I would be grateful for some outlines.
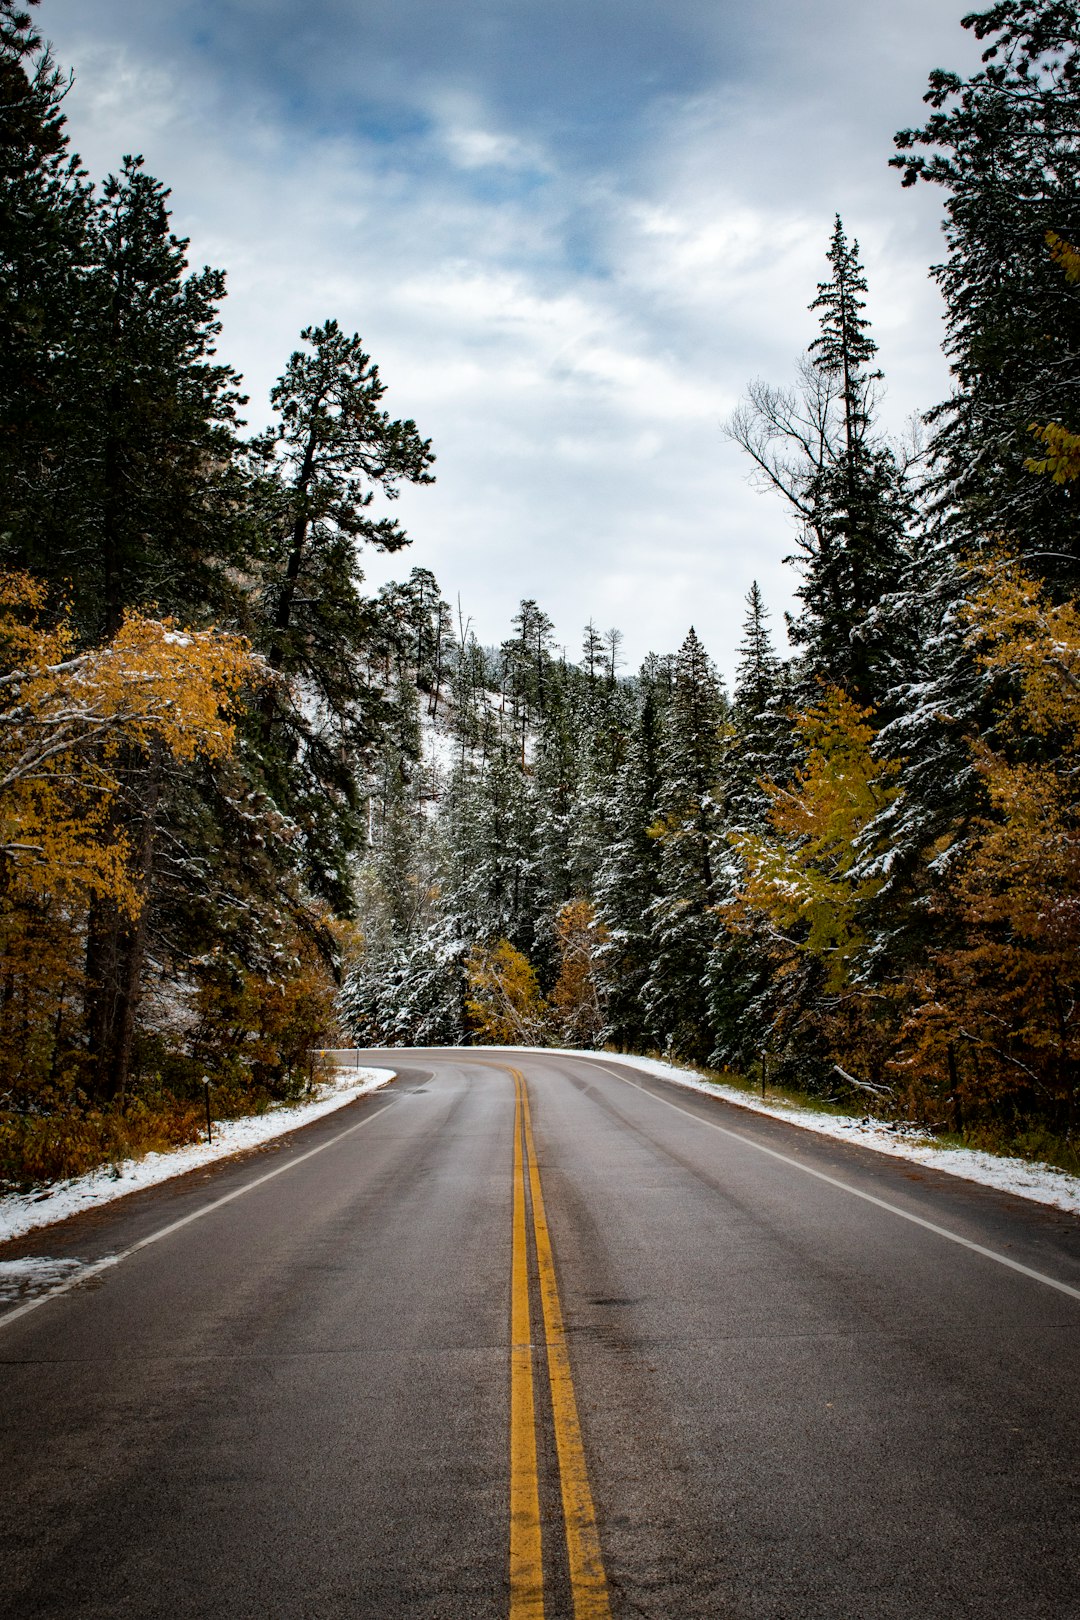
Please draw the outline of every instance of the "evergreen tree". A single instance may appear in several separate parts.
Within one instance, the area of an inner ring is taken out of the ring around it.
[[[514,716],[518,725],[523,761],[526,735],[535,716],[542,719],[546,711],[550,681],[551,653],[553,625],[549,617],[533,599],[523,599],[512,622],[516,635],[503,644],[502,651],[504,694],[512,699]]]
[[[82,613],[89,635],[113,635],[129,605],[150,601],[162,610],[209,618],[233,602],[229,570],[246,564],[244,528],[235,508],[239,489],[233,475],[237,407],[243,403],[235,371],[213,358],[225,281],[220,270],[187,271],[187,243],[170,232],[167,188],[145,173],[142,159],[128,157],[119,176],[108,177],[90,223],[89,245],[93,266],[85,284],[87,330],[80,354],[82,438],[68,474],[80,477],[77,529],[69,531],[70,510],[53,535],[52,566],[79,572]]]
[[[583,630],[582,655],[582,662],[590,684],[595,683],[603,659],[604,649],[603,638],[591,619]]]
[[[791,711],[794,697],[788,670],[774,652],[762,595],[756,580],[749,591],[724,757],[723,782],[725,837],[718,841],[714,854],[717,937],[707,970],[709,1005],[716,1043],[709,1060],[716,1065],[749,1068],[761,1058],[762,1004],[773,979],[774,955],[768,932],[740,915],[735,929],[739,897],[745,881],[745,866],[729,839],[731,830],[762,832],[767,826],[770,798],[765,783],[789,781],[796,767]]]
[[[537,866],[540,897],[538,907],[542,919],[540,959],[536,962],[543,980],[549,978],[554,965],[554,919],[558,909],[578,891],[574,859],[574,848],[581,812],[582,735],[572,705],[572,699],[565,681],[550,681],[545,714],[536,739],[532,781],[537,821]]]
[[[657,819],[650,831],[660,842],[659,893],[651,908],[653,963],[642,993],[647,1024],[662,1035],[665,1047],[684,1057],[706,1059],[713,1045],[705,977],[715,937],[715,919],[710,909],[715,899],[714,846],[720,826],[719,789],[726,704],[719,679],[693,627],[675,658],[671,700],[660,754],[661,776]]]
[[[116,635],[128,610],[146,603],[198,626],[235,603],[234,579],[247,560],[246,529],[234,476],[236,409],[241,401],[234,372],[214,360],[218,302],[225,292],[221,272],[187,273],[186,244],[170,233],[166,188],[144,173],[141,159],[127,158],[120,177],[109,177],[88,218],[79,311],[80,331],[69,362],[68,426],[56,450],[56,497],[26,559],[53,580],[77,577],[76,613],[82,635],[91,642]],[[158,851],[161,830],[173,820],[172,792],[182,797],[183,770],[167,770],[159,752],[135,747],[123,759],[123,790],[114,809],[114,829],[127,843],[133,870],[149,900],[134,920],[105,898],[94,902],[88,920],[85,985],[89,1083],[107,1098],[122,1094],[128,1082],[154,918],[159,914]]]
[[[537,867],[535,802],[515,744],[498,744],[482,772],[476,775],[468,768],[454,773],[445,807],[451,853],[446,883],[447,910],[461,917],[471,939],[488,945],[503,937],[528,956],[534,951],[542,886]]]
[[[882,596],[894,588],[901,563],[904,535],[912,512],[894,452],[871,437],[874,388],[883,373],[869,369],[877,348],[864,315],[866,283],[856,243],[849,244],[838,215],[827,256],[833,274],[820,285],[810,310],[819,312],[820,334],[809,347],[812,364],[835,391],[836,426],[830,426],[829,454],[811,480],[807,492],[812,514],[803,531],[804,581],[798,592],[804,608],[793,624],[793,640],[806,648],[808,671],[815,677],[841,685],[862,702],[880,703],[888,682],[881,669],[883,650],[876,645],[871,617]]]
[[[838,216],[827,255],[831,271],[810,307],[819,313],[820,330],[801,369],[801,389],[791,392],[754,384],[747,403],[733,417],[728,432],[749,453],[769,484],[785,496],[799,524],[802,609],[790,626],[792,640],[802,649],[808,696],[819,680],[841,684],[863,703],[880,704],[892,681],[887,648],[875,625],[879,602],[895,588],[903,565],[905,536],[914,516],[908,466],[877,433],[874,426],[875,387],[882,374],[870,368],[876,349],[864,311],[866,283],[856,243],[849,243]]]
[[[365,650],[376,624],[376,610],[360,595],[357,553],[365,543],[392,552],[408,542],[397,521],[370,513],[376,492],[393,498],[401,482],[429,483],[432,452],[411,420],[394,420],[379,406],[386,388],[357,336],[347,337],[334,320],[301,333],[306,348],[295,352],[270,398],[279,420],[253,447],[266,543],[263,569],[265,608],[258,638],[277,680],[263,697],[259,745],[274,799],[297,826],[305,856],[305,876],[312,889],[346,913],[349,908],[348,856],[362,835],[358,781],[382,708],[366,677]]]
[[[0,356],[0,556],[10,566],[45,566],[49,551],[42,531],[51,506],[61,495],[58,461],[71,430],[72,365],[77,336],[90,190],[77,159],[70,152],[61,105],[70,83],[56,65],[27,13],[12,0],[0,0]]]
[[[642,991],[652,968],[652,919],[659,886],[660,845],[652,833],[660,795],[662,742],[671,694],[671,661],[650,656],[638,676],[637,713],[632,728],[626,760],[611,785],[607,819],[612,831],[608,847],[598,865],[595,884],[599,913],[608,937],[601,951],[602,974],[606,989],[606,1023],[602,1038],[627,1051],[663,1043],[663,1034],[649,1024]]]
[[[730,743],[726,755],[724,775],[726,821],[742,827],[760,826],[769,804],[761,784],[762,779],[783,781],[793,768],[790,710],[792,699],[788,671],[775,652],[768,626],[768,613],[756,580],[747,596],[747,611],[740,645],[731,713]]]
[[[451,661],[449,677],[451,708],[448,723],[449,729],[459,746],[459,767],[463,769],[467,758],[474,751],[486,757],[494,743],[494,721],[488,701],[488,692],[494,689],[485,653],[474,635],[466,626],[463,638],[457,644]]]
[[[946,347],[956,384],[954,395],[931,414],[939,504],[955,537],[967,546],[1004,533],[1046,576],[1073,590],[1080,579],[1073,491],[1068,484],[1031,477],[1025,463],[1036,452],[1030,429],[1037,423],[1080,424],[1080,294],[1063,288],[1060,270],[1048,248],[1047,232],[1072,243],[1080,240],[1080,147],[1075,136],[1080,109],[1080,7],[1075,0],[1004,0],[964,18],[963,25],[985,44],[981,67],[966,78],[940,69],[931,74],[925,99],[933,111],[923,127],[900,131],[894,159],[906,186],[925,180],[945,190],[947,258],[933,270],[946,300]]]

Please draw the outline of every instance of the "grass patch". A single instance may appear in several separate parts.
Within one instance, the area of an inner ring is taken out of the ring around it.
[[[838,1115],[856,1120],[867,1119],[884,1124],[895,1123],[923,1131],[926,1146],[981,1151],[997,1157],[1020,1159],[1033,1164],[1044,1164],[1080,1177],[1080,1142],[1073,1136],[1055,1131],[1038,1121],[1024,1121],[1013,1124],[1001,1121],[972,1122],[961,1133],[926,1129],[925,1121],[874,1113],[867,1106],[867,1099],[857,1094],[841,1094],[827,1097],[767,1080],[763,1097],[761,1078],[730,1070],[715,1070],[705,1066],[674,1061],[659,1051],[642,1054],[698,1078],[744,1093],[748,1099],[786,1105],[806,1114]]]
[[[731,1069],[715,1070],[703,1064],[691,1064],[673,1060],[667,1055],[654,1051],[641,1055],[666,1064],[672,1068],[717,1085],[723,1085],[744,1093],[749,1098],[767,1103],[786,1103],[803,1111],[832,1115],[837,1114],[856,1119],[867,1117],[865,1102],[856,1097],[842,1095],[824,1096],[774,1082],[767,1077],[763,1094],[760,1075],[755,1077]]]
[[[947,1132],[934,1135],[933,1142],[935,1146],[978,1150],[996,1156],[1017,1158],[1033,1164],[1045,1164],[1080,1178],[1080,1145],[1074,1137],[1054,1132],[1043,1124],[1029,1123],[1011,1129],[994,1121],[971,1125],[959,1133]]]

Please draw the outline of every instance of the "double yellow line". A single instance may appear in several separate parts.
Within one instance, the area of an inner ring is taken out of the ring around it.
[[[611,1620],[608,1593],[569,1362],[567,1344],[536,1157],[527,1092],[522,1073],[511,1068],[515,1089],[511,1339],[510,1620],[544,1620],[544,1594],[528,1256],[527,1184],[543,1321],[543,1347],[546,1357],[575,1620]]]

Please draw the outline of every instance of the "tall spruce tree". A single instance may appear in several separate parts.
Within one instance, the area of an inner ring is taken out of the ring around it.
[[[165,186],[145,173],[141,159],[128,157],[119,175],[108,178],[88,219],[77,345],[73,345],[67,431],[60,450],[58,482],[63,490],[38,538],[47,546],[47,573],[53,581],[77,577],[76,618],[84,637],[93,641],[114,636],[129,608],[139,606],[177,615],[185,623],[203,624],[236,606],[235,581],[251,556],[235,472],[238,378],[213,355],[225,277],[214,269],[188,274],[187,243],[171,233]],[[106,1098],[123,1094],[130,1076],[152,926],[160,913],[157,853],[161,827],[170,823],[185,775],[170,769],[155,750],[131,749],[122,762],[123,788],[115,810],[116,835],[126,840],[136,881],[150,898],[134,920],[107,900],[94,900],[87,925],[86,1026],[90,1084]]]
[[[819,287],[810,308],[818,313],[820,330],[800,368],[800,386],[784,391],[757,382],[729,425],[729,433],[750,455],[767,482],[787,499],[798,525],[801,609],[790,625],[792,641],[803,650],[802,664],[810,698],[819,680],[840,684],[863,704],[879,705],[893,682],[888,651],[876,627],[877,604],[895,588],[903,566],[905,537],[914,517],[908,462],[883,440],[875,426],[875,388],[882,374],[871,366],[877,350],[864,312],[866,283],[856,243],[850,243],[837,216],[827,255],[831,274]]]
[[[797,593],[804,607],[793,623],[793,641],[805,647],[808,670],[814,677],[841,685],[863,704],[880,704],[889,684],[884,649],[877,645],[872,616],[881,598],[895,587],[901,565],[904,535],[912,513],[893,450],[873,438],[874,389],[883,374],[872,366],[877,349],[864,314],[867,285],[855,242],[849,244],[838,215],[827,256],[832,271],[809,308],[819,314],[820,333],[808,349],[812,364],[835,390],[836,423],[829,428],[829,453],[806,490],[812,514],[803,529],[804,579]]]
[[[790,709],[793,699],[789,670],[775,652],[768,625],[768,614],[758,583],[754,581],[746,598],[747,609],[738,656],[730,719],[730,742],[726,754],[724,773],[726,821],[741,827],[760,827],[767,811],[768,799],[760,784],[762,779],[783,781],[793,768]]]
[[[723,762],[724,833],[766,830],[770,799],[762,783],[789,781],[795,766],[791,713],[794,698],[790,669],[776,656],[768,626],[768,614],[756,580],[748,594]],[[761,1058],[761,1001],[772,977],[772,954],[763,930],[752,930],[742,918],[737,932],[729,927],[745,877],[743,864],[726,835],[718,840],[715,852],[716,943],[707,970],[709,1008],[716,1041],[709,1060],[718,1066],[750,1067]]]
[[[675,658],[670,706],[660,752],[661,777],[657,819],[650,831],[660,844],[658,895],[651,908],[652,964],[642,992],[648,1025],[661,1034],[665,1048],[687,1058],[705,1059],[714,1046],[705,978],[717,928],[712,909],[716,875],[714,849],[720,826],[719,794],[726,702],[718,676],[693,627]]]
[[[672,661],[651,655],[644,663],[637,679],[636,714],[631,724],[626,760],[611,784],[607,820],[612,830],[610,842],[596,870],[595,891],[600,915],[609,936],[601,952],[607,1018],[604,1039],[627,1051],[663,1044],[663,1033],[649,1024],[642,992],[652,967],[652,919],[659,886],[660,844],[652,834],[660,795],[662,742],[671,695]]]
[[[243,402],[235,372],[214,357],[225,274],[210,268],[188,273],[187,242],[171,233],[167,188],[146,173],[141,157],[126,157],[120,175],[107,178],[91,219],[89,242],[93,266],[85,280],[87,332],[81,356],[83,433],[76,470],[82,479],[80,523],[75,533],[55,533],[55,564],[80,573],[80,608],[89,635],[112,635],[129,605],[150,603],[163,611],[205,620],[232,603],[234,570],[245,563],[245,533],[234,474],[237,409]]]
[[[70,433],[73,354],[80,325],[81,275],[86,258],[85,237],[91,200],[89,184],[69,146],[62,106],[69,84],[26,12],[12,0],[0,0],[0,419],[0,558],[8,565],[46,567],[49,549],[45,534],[49,511],[58,500],[63,504],[62,452]]]
[[[1073,591],[1080,582],[1074,487],[1030,475],[1025,462],[1038,451],[1030,428],[1051,421],[1080,428],[1080,294],[1067,288],[1047,242],[1047,232],[1074,244],[1080,239],[1080,4],[1075,0],[1006,0],[964,17],[962,25],[984,43],[981,67],[966,77],[939,69],[931,74],[926,97],[932,112],[923,127],[899,131],[894,162],[907,186],[924,180],[944,190],[947,258],[933,269],[947,307],[946,353],[951,361],[956,391],[931,414],[939,506],[956,541],[969,547],[991,535],[1008,537],[1046,577]]]

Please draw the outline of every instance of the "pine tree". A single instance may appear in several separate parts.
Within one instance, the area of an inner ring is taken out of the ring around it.
[[[493,687],[484,650],[468,627],[464,626],[451,660],[449,678],[451,707],[448,723],[451,734],[459,745],[459,767],[463,769],[471,752],[478,751],[485,757],[494,743],[494,721],[488,702],[488,693]]]
[[[796,755],[791,712],[794,701],[789,670],[776,655],[769,632],[767,611],[756,581],[749,592],[723,761],[724,833],[766,830],[770,801],[767,782],[788,782],[795,771]],[[738,900],[745,881],[745,865],[727,838],[720,840],[715,851],[715,906],[718,925],[716,942],[707,970],[710,1015],[716,1043],[709,1059],[714,1065],[748,1068],[761,1057],[762,1007],[772,979],[775,957],[766,926],[757,927],[739,912]]]
[[[466,768],[454,772],[442,811],[449,853],[445,883],[445,910],[459,917],[469,938],[488,945],[502,937],[530,957],[535,950],[542,886],[537,866],[535,801],[515,743],[498,744],[481,773]]]
[[[827,255],[831,271],[810,307],[819,314],[820,334],[810,346],[796,392],[752,385],[747,403],[733,416],[728,432],[750,455],[768,484],[785,496],[799,523],[800,610],[789,628],[793,642],[801,648],[808,700],[818,680],[839,683],[862,703],[880,704],[892,683],[887,646],[875,625],[879,602],[894,589],[903,566],[906,535],[914,516],[908,464],[877,433],[874,423],[875,389],[882,373],[869,369],[877,349],[864,314],[866,283],[856,243],[849,243],[838,216]]]
[[[858,253],[858,243],[848,243],[841,219],[837,214],[827,256],[832,272],[830,280],[818,284],[817,295],[808,308],[820,312],[820,335],[810,344],[809,353],[815,365],[825,374],[837,379],[843,418],[843,440],[842,461],[849,478],[854,479],[870,426],[870,405],[873,386],[884,374],[868,370],[878,348],[870,334],[868,321],[863,314],[867,284]]]
[[[642,991],[652,968],[652,918],[659,887],[660,845],[650,833],[656,819],[661,783],[661,751],[672,681],[671,661],[652,657],[643,664],[637,683],[637,713],[632,726],[626,761],[611,784],[606,820],[612,829],[610,842],[598,864],[595,881],[598,910],[608,936],[600,954],[606,995],[605,1040],[626,1051],[664,1043],[662,1033],[650,1025]]]
[[[756,580],[746,598],[747,611],[740,645],[731,713],[731,731],[724,772],[726,821],[745,828],[761,824],[769,806],[767,796],[760,784],[762,779],[783,780],[793,766],[789,711],[792,701],[788,671],[775,652],[768,626],[768,613]]]
[[[805,646],[810,674],[841,685],[861,702],[880,703],[888,684],[881,670],[883,651],[875,645],[871,616],[882,597],[894,588],[901,563],[905,532],[912,510],[893,451],[872,439],[873,392],[883,373],[869,369],[877,348],[864,315],[866,284],[856,242],[849,244],[838,215],[827,256],[833,274],[820,285],[810,310],[819,312],[820,334],[809,347],[813,365],[835,390],[838,426],[825,464],[815,474],[807,491],[813,514],[804,530],[804,581],[798,592],[804,608],[793,624],[793,640]]]
[[[931,414],[938,501],[956,539],[968,546],[1003,533],[1049,577],[1074,590],[1080,579],[1073,492],[1068,485],[1031,477],[1025,463],[1033,455],[1032,424],[1080,422],[1080,292],[1063,293],[1060,270],[1047,250],[1048,232],[1071,243],[1080,240],[1080,148],[1075,137],[1080,107],[1080,7],[1075,0],[1006,0],[963,18],[963,26],[985,43],[981,67],[967,77],[939,70],[931,74],[925,99],[932,111],[923,127],[899,131],[894,162],[907,186],[923,180],[943,187],[947,258],[933,270],[946,300],[947,350],[956,384],[953,396]]]
[[[523,759],[527,732],[535,717],[542,719],[545,713],[550,682],[551,651],[553,627],[552,621],[533,599],[523,599],[512,622],[516,635],[504,643],[502,647],[504,694],[512,699],[514,716],[518,726]]]
[[[583,752],[582,730],[565,681],[551,680],[544,718],[536,736],[532,775],[533,799],[536,809],[536,833],[539,917],[541,938],[532,958],[545,980],[549,980],[555,961],[554,919],[560,907],[577,893],[579,874],[575,869],[575,845],[580,829]]]
[[[711,908],[715,898],[714,848],[720,824],[719,792],[726,704],[719,679],[693,627],[675,658],[671,700],[660,754],[661,774],[657,819],[650,831],[660,844],[659,893],[652,906],[652,966],[642,992],[648,1025],[661,1034],[666,1048],[683,1057],[705,1059],[714,1046],[705,978],[717,928]]]
[[[604,655],[604,640],[591,618],[583,630],[582,655],[582,662],[590,684],[595,683]]]
[[[127,158],[119,177],[109,177],[88,218],[76,335],[67,360],[70,383],[63,434],[54,448],[54,501],[30,539],[28,561],[53,580],[77,578],[75,609],[80,632],[90,642],[117,635],[129,610],[146,603],[198,626],[237,603],[235,581],[248,559],[247,530],[233,474],[238,387],[234,372],[213,359],[224,278],[215,270],[187,274],[186,244],[170,233],[166,188],[146,174],[140,159]],[[159,891],[156,856],[160,831],[172,815],[169,791],[186,773],[171,768],[158,749],[135,746],[122,761],[122,784],[113,812],[115,834],[126,839],[136,880],[149,898],[135,922],[107,898],[93,901],[88,922],[85,983],[88,1083],[108,1097],[122,1094],[127,1085]]]
[[[73,350],[78,343],[81,279],[91,192],[77,158],[71,154],[61,105],[69,85],[29,17],[13,0],[0,0],[0,299],[0,554],[13,567],[46,567],[49,549],[43,532],[50,509],[61,495],[57,466],[70,432]]]
[[[306,881],[344,913],[349,909],[348,857],[363,836],[358,782],[366,752],[375,738],[381,705],[366,676],[365,649],[376,628],[376,610],[360,595],[357,553],[365,543],[392,552],[408,542],[396,520],[370,514],[376,491],[393,498],[401,482],[429,483],[432,452],[411,420],[393,420],[380,405],[386,388],[357,336],[347,337],[334,320],[301,333],[306,348],[295,352],[270,397],[279,421],[252,446],[267,545],[263,573],[265,606],[258,637],[270,668],[280,678],[263,699],[258,745],[274,800],[296,825],[303,842]]]
[[[121,175],[108,178],[91,220],[90,246],[95,266],[87,282],[89,340],[82,355],[87,436],[78,469],[85,482],[77,551],[70,536],[57,535],[57,561],[70,568],[82,563],[80,597],[91,634],[114,634],[130,604],[149,600],[163,610],[210,617],[232,599],[229,569],[245,562],[243,529],[233,513],[237,489],[231,478],[238,407],[243,402],[234,370],[213,359],[225,282],[220,270],[187,273],[187,243],[171,234],[166,188],[146,173],[141,158],[125,158]]]

